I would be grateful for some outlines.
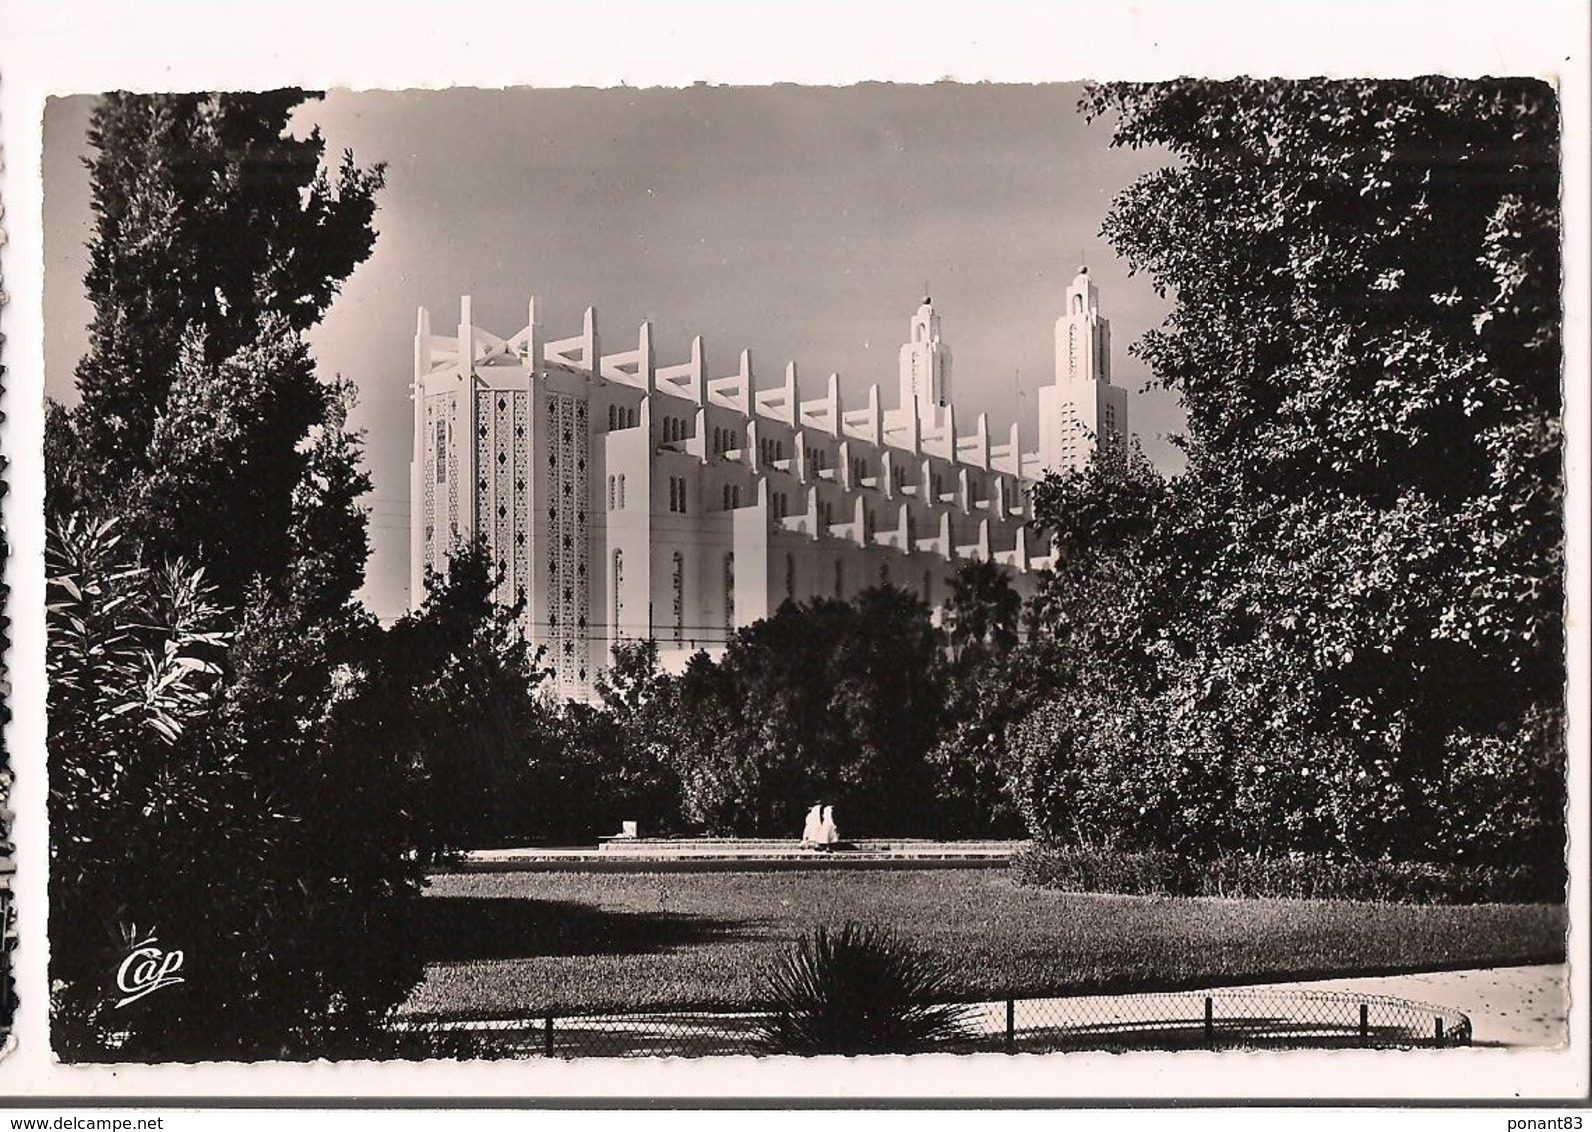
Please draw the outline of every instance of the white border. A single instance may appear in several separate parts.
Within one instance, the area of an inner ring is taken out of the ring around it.
[[[7,165],[0,185],[10,243],[4,250],[6,390],[4,448],[12,463],[4,512],[14,555],[5,572],[11,589],[13,718],[6,737],[17,774],[18,1044],[0,1065],[0,1097],[533,1097],[577,1096],[1384,1098],[1578,1097],[1588,1094],[1587,843],[1588,310],[1588,31],[1586,7],[1575,0],[1255,2],[948,3],[931,0],[646,4],[279,0],[270,4],[13,0],[0,9],[0,122]],[[791,1060],[638,1061],[595,1063],[197,1066],[78,1068],[56,1065],[48,1054],[45,1016],[42,566],[42,268],[39,130],[45,96],[123,88],[154,90],[347,86],[361,89],[450,86],[759,84],[777,80],[839,85],[868,79],[1045,81],[1086,78],[1167,78],[1182,74],[1407,75],[1430,73],[1557,75],[1564,95],[1567,349],[1572,612],[1572,1047],[1560,1052],[1371,1053],[937,1058],[818,1062]]]

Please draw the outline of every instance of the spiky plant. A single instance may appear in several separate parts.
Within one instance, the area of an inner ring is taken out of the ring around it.
[[[963,1007],[948,1000],[955,990],[948,964],[881,926],[848,921],[836,929],[821,925],[800,937],[790,949],[762,970],[759,989],[771,1012],[759,1026],[758,1043],[769,1052],[800,1054],[908,1053],[926,1051],[963,1037]]]

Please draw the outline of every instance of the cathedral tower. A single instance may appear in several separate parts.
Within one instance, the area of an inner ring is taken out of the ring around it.
[[[938,409],[951,404],[952,392],[951,382],[952,358],[950,347],[942,340],[939,316],[935,312],[930,298],[926,296],[911,321],[909,341],[901,347],[899,358],[899,407],[904,410],[913,410],[928,429],[936,427],[939,420]]]
[[[1065,295],[1065,308],[1055,325],[1055,384],[1039,390],[1039,454],[1042,471],[1066,472],[1086,466],[1097,448],[1118,458],[1125,450],[1128,431],[1126,391],[1111,384],[1110,321],[1100,316],[1098,290],[1082,266]]]

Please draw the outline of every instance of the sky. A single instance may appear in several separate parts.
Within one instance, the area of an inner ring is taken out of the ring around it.
[[[1146,388],[1149,374],[1127,347],[1169,309],[1144,276],[1132,276],[1099,233],[1113,195],[1167,156],[1109,148],[1109,122],[1088,123],[1077,111],[1079,85],[890,85],[333,92],[300,108],[293,130],[321,129],[330,162],[348,148],[361,164],[386,163],[374,253],[353,274],[310,340],[322,373],[353,379],[361,399],[350,423],[365,432],[373,549],[361,598],[382,618],[396,617],[408,607],[408,468],[413,420],[409,398],[417,308],[426,307],[439,334],[452,333],[462,295],[471,294],[476,325],[506,338],[522,328],[531,296],[548,340],[577,334],[584,308],[595,307],[605,352],[633,348],[641,321],[652,321],[660,366],[686,360],[691,336],[702,335],[710,376],[728,376],[749,347],[758,388],[778,383],[793,359],[808,390],[836,371],[845,401],[857,406],[877,381],[886,406],[894,405],[898,349],[925,290],[932,297],[953,356],[959,422],[987,412],[993,436],[1002,436],[1022,407],[1024,445],[1035,446],[1034,390],[1053,379],[1053,326],[1080,262],[1087,264],[1114,332],[1114,382],[1128,389],[1130,426],[1157,465],[1174,472],[1181,462],[1166,436],[1183,428],[1175,396]],[[46,393],[69,403],[91,313],[80,285],[91,228],[85,134],[93,98],[51,99],[44,122]]]

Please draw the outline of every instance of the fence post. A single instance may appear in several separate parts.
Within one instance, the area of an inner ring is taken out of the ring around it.
[[[1444,1025],[1442,1016],[1437,1016],[1435,1020],[1435,1041],[1438,1046],[1443,1045],[1444,1035]]]
[[[1015,1003],[1014,998],[1009,997],[1006,1002],[1006,1053],[1015,1053],[1016,1046],[1015,1039]]]
[[[1369,1030],[1368,1017],[1369,1009],[1367,1003],[1361,1003],[1359,1007],[1359,1034],[1362,1044],[1367,1044],[1369,1041]]]
[[[554,1017],[550,1014],[544,1018],[544,1054],[548,1057],[554,1056]]]
[[[1213,1000],[1212,996],[1205,996],[1204,1001],[1204,1030],[1206,1043],[1214,1046],[1214,1023]]]

